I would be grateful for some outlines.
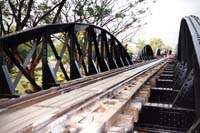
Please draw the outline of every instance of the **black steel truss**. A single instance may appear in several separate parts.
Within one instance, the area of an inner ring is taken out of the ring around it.
[[[0,38],[0,80],[3,82],[0,82],[0,94],[15,94],[15,88],[23,74],[35,89],[37,91],[51,87],[59,84],[56,75],[59,69],[60,69],[66,80],[70,80],[83,77],[84,75],[86,76],[114,69],[132,64],[131,59],[126,50],[120,42],[111,34],[107,31],[102,28],[93,25],[76,23],[71,23],[67,24],[59,24],[49,25],[38,27],[8,35]],[[41,51],[42,77],[42,86],[38,85],[34,78],[29,75],[28,70],[31,69],[27,66],[29,66],[38,49]],[[22,62],[19,58],[20,53],[16,50],[18,46],[28,42],[31,44],[31,49]],[[11,79],[9,70],[7,65],[7,61],[8,57],[19,71],[15,80]],[[53,53],[55,57],[56,61],[55,65],[52,65],[48,55],[49,53],[49,47]],[[63,63],[63,58],[66,53],[69,57],[69,69],[64,68],[66,64]],[[55,39],[59,40],[62,44],[62,48],[59,52],[56,48],[56,43]],[[82,42],[80,43],[80,38],[79,33],[81,33],[83,37],[81,39]]]
[[[140,113],[139,122],[135,125],[134,129],[138,131],[149,132],[180,132],[195,133],[200,132],[200,70],[200,18],[193,16],[189,16],[183,18],[181,22],[177,52],[177,60],[175,65],[174,61],[170,61],[164,70],[160,75],[156,82],[156,86],[151,89],[151,95],[148,103],[142,106],[142,112]]]
[[[184,65],[181,66],[184,66],[186,70],[186,72],[190,72],[188,71],[193,70],[194,74],[192,75],[193,77],[193,84],[194,92],[193,96],[195,99],[195,104],[196,114],[199,119],[200,115],[200,87],[199,89],[200,83],[200,41],[200,30],[199,32],[200,26],[200,20],[198,17],[194,16],[187,16],[182,19],[180,29],[179,35],[179,39],[177,51],[177,58],[180,63]]]
[[[150,60],[155,58],[154,55],[153,51],[150,45],[146,45],[139,51],[138,55],[139,53],[138,57],[139,55],[140,60]]]

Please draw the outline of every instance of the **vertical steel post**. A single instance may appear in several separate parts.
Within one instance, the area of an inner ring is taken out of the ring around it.
[[[100,71],[103,72],[108,70],[106,63],[103,61],[102,62],[102,58],[101,58],[98,44],[96,34],[93,27],[92,29],[91,27],[91,32],[93,43],[94,41],[94,46],[97,59],[98,65],[99,63]]]
[[[199,119],[200,117],[200,81],[199,83],[200,79],[200,70],[196,55],[194,53],[192,59],[193,63],[194,73],[193,77],[194,75],[194,80],[193,84],[194,86],[195,102],[196,114]]]
[[[126,59],[125,51],[126,52],[127,52],[122,45],[119,44],[119,49],[121,54],[121,58],[123,62],[123,63],[125,66],[129,65]]]
[[[111,37],[111,51],[114,51],[114,53],[113,53],[117,64],[119,68],[120,67],[123,67],[124,65],[121,59],[121,55],[120,54],[122,53],[119,52],[119,48],[115,43],[115,41],[113,37]]]
[[[108,57],[108,62],[110,69],[114,69],[118,67],[117,66],[116,62],[114,62],[111,52],[113,51],[110,52],[108,43],[106,35],[107,34],[103,31],[102,30],[101,37],[102,43],[104,46],[106,51],[107,59]]]
[[[98,41],[98,45],[100,43],[101,45],[100,44],[101,50],[100,48],[101,52],[101,56],[100,54],[101,58],[101,60],[103,64],[105,67],[104,69],[107,71],[108,70],[110,70],[110,68],[108,64],[108,62],[106,62],[105,49],[105,44],[103,39],[102,41],[102,31],[101,34],[99,36]],[[99,41],[99,39],[100,39],[100,40]],[[101,41],[101,44],[100,42]]]
[[[98,71],[93,59],[93,51],[92,47],[93,43],[94,43],[92,37],[93,39],[91,31],[91,27],[89,27],[88,30],[88,74],[90,75],[98,73]]]
[[[3,45],[3,42],[0,42],[0,94],[15,94],[15,89],[10,78],[10,75],[8,69],[6,64],[5,66],[5,58],[2,45]]]
[[[76,55],[75,48],[75,34],[74,27],[75,26],[71,27],[69,31],[70,41],[70,79],[82,78],[81,77],[80,69],[76,60],[75,59],[75,53]]]
[[[57,86],[58,84],[56,82],[56,76],[52,68],[51,67],[48,63],[48,49],[47,45],[48,41],[48,30],[46,30],[43,35],[42,40],[42,75],[43,89],[47,89],[53,86]]]

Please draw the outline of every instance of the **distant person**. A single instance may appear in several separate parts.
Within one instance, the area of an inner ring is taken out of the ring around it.
[[[172,50],[169,50],[168,54],[171,55],[172,54]]]

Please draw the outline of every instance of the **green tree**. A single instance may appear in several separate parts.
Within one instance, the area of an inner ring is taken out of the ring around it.
[[[115,35],[115,36],[119,35],[123,35],[123,33],[130,29],[135,29],[142,28],[140,27],[146,23],[142,21],[144,17],[149,15],[149,10],[148,3],[151,1],[144,0],[126,1],[126,3],[122,3],[121,0],[100,0],[102,1],[94,0],[44,0],[40,1],[34,0],[15,0],[17,1],[9,0],[2,0],[0,3],[0,17],[4,19],[0,19],[1,27],[1,31],[4,35],[10,32],[10,27],[14,25],[15,27],[15,31],[22,30],[22,29],[36,26],[39,24],[62,23],[76,22],[80,22],[89,23],[100,26],[105,28]],[[136,32],[129,32],[125,37],[132,36]],[[151,0],[152,3],[156,0]]]
[[[120,0],[74,0],[69,0],[65,5],[62,12],[61,17],[62,15],[64,19],[65,18],[63,22],[79,22],[88,23],[92,24],[97,25],[106,29],[116,36],[121,36],[119,37],[124,39],[122,40],[127,40],[124,38],[129,38],[135,35],[135,31],[138,31],[142,26],[146,24],[146,23],[142,21],[144,17],[148,16],[151,14],[149,12],[150,8],[149,8],[147,3],[151,2],[155,2],[152,0],[141,0],[137,0],[133,1],[129,0],[124,3]],[[126,32],[129,30],[131,32]]]
[[[88,23],[96,25],[103,27],[112,33],[116,36],[123,35],[127,30],[137,28],[143,26],[142,20],[149,12],[148,4],[144,4],[148,1],[146,0],[125,1],[127,2],[122,4],[121,0],[68,0],[45,0],[41,1],[35,0],[2,0],[0,3],[0,24],[1,30],[0,35],[4,35],[9,33],[14,32],[28,28],[34,27],[38,25],[57,23],[61,23],[78,22]],[[40,45],[38,45],[38,50],[33,56],[29,64],[29,68],[28,70],[30,74],[34,79],[34,71],[42,56],[41,51]],[[15,53],[20,62],[23,62],[25,54],[32,48],[32,43],[36,40],[32,40],[34,41],[24,44],[28,47],[26,48],[22,46],[19,48],[14,48],[11,52]],[[23,52],[23,56],[20,56],[19,52]],[[39,40],[37,44],[42,43]],[[135,32],[131,33],[129,36]],[[68,58],[66,56],[66,61]]]
[[[50,0],[44,0],[43,2],[39,2],[35,0],[15,0],[17,1],[9,0],[3,0],[0,4],[0,11],[1,35],[7,34],[11,32],[15,32],[26,28],[33,27],[37,26],[39,24],[56,23],[56,22],[61,11],[66,1],[67,0],[60,0],[53,4],[52,2],[47,2]],[[34,41],[31,41],[16,47],[12,49],[12,52],[15,53],[16,57],[19,61],[20,63],[24,62],[25,56],[29,51],[32,47]],[[30,62],[29,63],[29,69],[27,69],[28,72],[33,79],[35,79],[34,72],[36,67],[41,59],[42,53],[41,55],[42,51],[40,47],[39,52],[34,53]],[[11,69],[13,65],[12,61],[7,61],[9,69]],[[40,41],[37,42],[40,43]]]
[[[154,53],[158,47],[159,49],[163,44],[164,46],[164,44],[161,38],[153,38],[151,39],[150,40],[150,46],[152,47],[153,51]]]
[[[145,45],[145,40],[143,40],[139,39],[137,45],[136,43],[136,47],[140,49],[144,47],[143,46]]]

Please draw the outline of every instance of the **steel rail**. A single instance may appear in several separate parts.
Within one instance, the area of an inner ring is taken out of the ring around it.
[[[81,106],[76,106],[70,107],[70,110],[64,110],[58,114],[57,113],[56,117],[52,118],[51,121],[47,121],[42,123],[36,127],[34,128],[33,126],[33,132],[37,132],[42,131],[47,129],[44,128],[49,128],[47,125],[52,123],[53,121],[55,122],[56,120],[59,121],[58,118],[63,116],[64,117],[71,115],[69,116],[71,117],[76,116],[76,113],[81,110],[90,106],[93,106],[94,103],[101,100],[102,99],[106,97],[112,99],[112,95],[114,96],[115,91],[116,91],[124,86],[128,84],[134,79],[145,73],[149,71],[153,68],[154,68],[162,63],[164,65],[166,64],[162,62],[164,62],[167,60],[165,59],[161,59],[156,62],[150,63],[145,65],[144,67],[142,66],[129,71],[133,72],[133,75],[123,80],[108,88],[104,91],[99,91],[98,94],[93,97],[89,98],[90,99],[82,102]],[[129,99],[128,99],[124,101],[124,105],[123,103],[120,108],[122,108],[131,100]],[[82,133],[86,133],[89,131],[79,131]],[[99,130],[97,127],[96,131],[99,132]],[[136,93],[139,90],[135,90]],[[115,112],[118,112],[117,108]],[[102,122],[103,125],[102,126],[106,123]],[[133,95],[129,96],[132,97]],[[88,127],[85,128],[89,129],[88,128]],[[94,131],[90,132],[93,133],[93,132]],[[139,86],[138,89],[140,88]],[[62,119],[64,118],[60,118]],[[99,127],[101,127],[100,125]],[[141,68],[142,67],[144,68]]]
[[[136,68],[108,78],[99,81],[81,88],[79,88],[80,92],[85,93],[82,97],[77,96],[81,94],[75,93],[77,90],[58,96],[54,97],[57,98],[62,97],[66,95],[67,96],[73,93],[73,97],[77,97],[79,99],[75,99],[75,101],[68,100],[70,101],[64,103],[69,104],[71,101],[72,103],[69,107],[60,108],[55,112],[51,109],[55,109],[53,105],[50,105],[50,112],[51,112],[55,115],[49,115],[51,116],[47,119],[34,124],[34,120],[38,117],[34,117],[33,121],[25,123],[25,127],[31,123],[35,125],[42,124],[46,125],[47,124],[59,116],[60,116],[67,112],[80,106],[80,104],[84,104],[84,103],[89,101],[93,98],[102,96],[107,94],[113,91],[120,86],[134,78],[144,72],[156,66],[166,60],[167,59],[162,59],[155,61],[142,66]],[[9,112],[10,111],[2,112],[0,113],[0,117],[2,122],[0,124],[0,131],[5,132],[3,131],[7,131],[7,127],[11,128],[9,126],[9,125],[5,126],[7,120],[7,122],[12,125],[13,121],[8,119],[13,117],[12,116],[12,115],[16,116],[19,112],[24,118],[24,119],[28,119],[24,116],[22,114],[24,110],[28,110],[32,108],[39,108],[33,113],[37,113],[37,111],[41,111],[42,114],[42,109],[44,109],[45,105],[41,104],[44,103],[42,102],[33,105],[24,109],[22,109],[22,113],[18,109],[17,113],[12,110]],[[23,124],[13,129],[14,130],[18,130]],[[43,101],[47,102],[52,100],[54,98]],[[22,122],[23,118],[18,118],[20,119]],[[14,112],[14,114],[12,113],[11,112]],[[17,123],[20,124],[20,123],[21,122]],[[57,107],[56,105],[55,108]],[[31,115],[30,113],[29,116]],[[35,115],[31,116],[32,117]]]
[[[0,107],[1,111],[6,111],[6,110],[15,108],[17,106],[19,110],[20,105],[22,108],[26,106],[29,106],[29,102],[32,103],[34,102],[37,103],[43,100],[45,100],[54,97],[58,95],[63,94],[78,88],[83,87],[89,84],[91,84],[100,80],[113,76],[126,71],[136,68],[154,61],[159,59],[154,59],[156,60],[146,61],[128,66],[121,68],[115,69],[105,72],[100,73],[86,77],[66,82],[57,87],[53,87],[47,90],[43,90],[36,93],[23,95],[21,97],[14,99],[9,99],[6,101],[0,102]]]
[[[42,123],[36,128],[32,131],[36,132],[40,131],[53,121],[54,121],[59,117],[60,117],[65,114],[67,113],[65,112],[71,112],[70,115],[73,112],[75,112],[80,109],[90,105],[95,102],[99,101],[102,98],[111,95],[117,90],[124,85],[128,83],[132,80],[140,75],[141,75],[146,72],[157,66],[167,59],[160,59],[162,60],[158,60],[140,67],[138,67],[132,70],[130,70],[124,73],[132,73],[132,75],[128,77],[124,78],[125,79],[119,82],[116,82],[116,84],[112,85],[103,91],[98,91],[98,94],[96,94],[93,96],[89,98],[89,100],[82,101],[81,105],[82,104],[85,104],[80,107],[81,106],[74,106],[69,109],[64,110],[51,119],[51,121],[47,121]],[[115,78],[115,76],[111,78],[119,79],[118,78],[117,74]],[[127,100],[125,103],[126,103],[129,101]]]

